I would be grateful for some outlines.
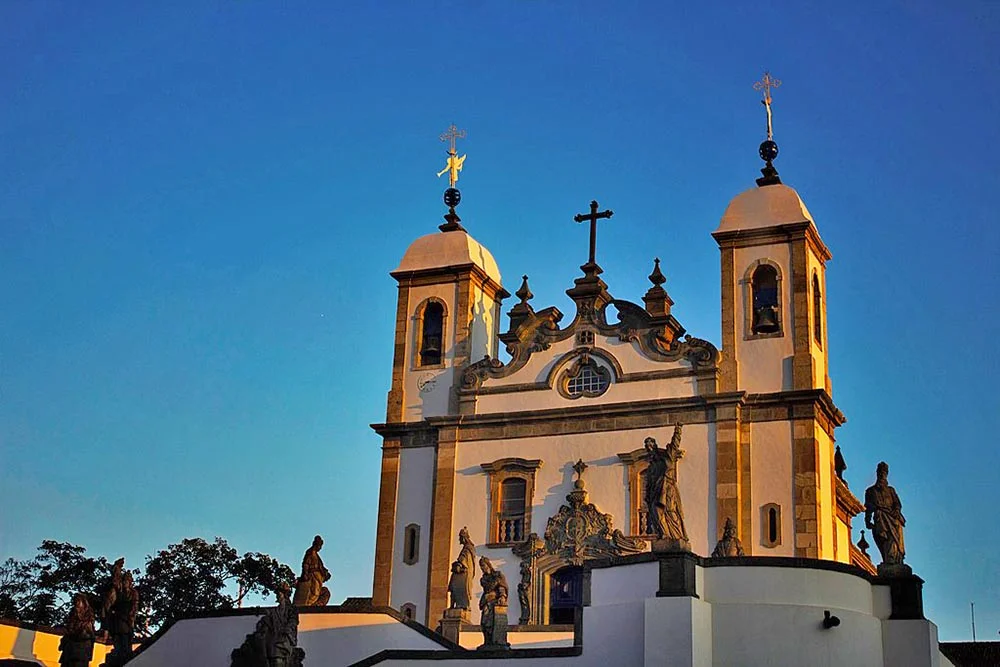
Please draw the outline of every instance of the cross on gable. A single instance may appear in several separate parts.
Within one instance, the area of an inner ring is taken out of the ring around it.
[[[590,220],[590,237],[589,258],[587,263],[583,268],[588,273],[597,267],[595,256],[596,254],[596,237],[597,221],[600,219],[607,219],[613,217],[613,211],[609,210],[598,212],[599,204],[595,199],[590,205],[590,212],[585,214],[578,214],[574,216],[574,220],[579,223]]]

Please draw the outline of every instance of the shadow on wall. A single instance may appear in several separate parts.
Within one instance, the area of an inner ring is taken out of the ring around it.
[[[34,652],[35,631],[20,628],[15,628],[15,638],[11,650],[11,657],[19,659],[39,659]]]

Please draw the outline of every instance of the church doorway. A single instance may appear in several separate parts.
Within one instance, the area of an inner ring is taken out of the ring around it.
[[[548,623],[553,624],[573,624],[575,619],[575,612],[578,607],[582,607],[583,597],[583,572],[581,567],[568,566],[558,570],[550,576],[550,587]]]

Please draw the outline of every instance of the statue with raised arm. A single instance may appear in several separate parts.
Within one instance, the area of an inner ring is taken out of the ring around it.
[[[905,552],[903,534],[905,523],[901,510],[901,503],[895,489],[888,484],[889,465],[881,461],[876,468],[876,482],[865,491],[865,526],[871,530],[877,547],[882,557],[882,561],[878,568],[879,574],[890,574],[909,571],[909,567],[904,565]]]
[[[476,557],[475,546],[470,537],[467,528],[463,527],[459,534],[459,541],[462,546],[459,556],[451,565],[451,575],[448,586],[448,591],[450,595],[450,604],[449,608],[467,610],[471,609],[471,597],[475,579],[475,561]]]
[[[678,486],[677,463],[685,455],[680,446],[682,431],[682,424],[676,424],[670,443],[661,450],[653,437],[647,437],[644,442],[648,461],[644,498],[647,508],[649,534],[655,536],[657,541],[666,544],[665,548],[669,550],[689,550],[690,546],[684,522],[682,505]]]
[[[316,535],[311,546],[305,553],[303,558],[301,575],[296,582],[293,604],[297,606],[325,606],[330,598],[330,591],[323,584],[331,578],[331,574],[325,566],[319,553],[323,546],[324,542],[320,535]]]
[[[507,609],[509,590],[506,578],[502,571],[495,569],[490,560],[485,557],[480,557],[479,564],[482,574],[481,581],[482,593],[479,604],[481,615],[480,623],[485,642],[479,649],[505,649],[510,648],[507,638],[508,621],[507,616]]]
[[[62,667],[89,667],[93,657],[93,649],[95,641],[95,616],[88,597],[85,593],[77,593],[73,599],[73,605],[66,623],[66,630],[59,643],[60,656],[58,664]]]
[[[131,659],[135,620],[138,607],[138,596],[134,587],[132,573],[124,569],[124,558],[120,558],[113,564],[111,582],[104,596],[102,607],[102,628],[109,636],[113,644],[113,650],[107,654],[103,664],[107,667],[115,667],[123,664]]]

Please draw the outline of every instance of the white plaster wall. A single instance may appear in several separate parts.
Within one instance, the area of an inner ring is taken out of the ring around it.
[[[772,244],[736,249],[734,262],[736,339],[739,381],[739,388],[752,393],[774,392],[791,389],[791,358],[794,352],[793,335],[794,314],[792,300],[792,273],[790,267],[790,252],[788,244]],[[781,267],[782,337],[743,340],[746,333],[746,308],[750,286],[744,279],[747,269],[759,259],[770,259]]]
[[[577,660],[577,664],[598,665],[606,667],[644,665],[646,623],[644,599],[637,599],[626,603],[603,604],[599,606],[585,607],[583,613],[583,655]],[[562,663],[551,660],[548,664],[557,665]]]
[[[446,284],[414,287],[410,288],[408,308],[408,330],[406,338],[406,357],[404,389],[405,420],[410,421],[419,421],[426,417],[448,414],[450,395],[454,372],[453,368],[456,321],[457,283]],[[434,296],[446,304],[446,317],[442,340],[444,368],[417,368],[417,342],[419,338],[416,316],[417,310],[424,301]]]
[[[936,625],[928,621],[920,620],[890,620],[882,623],[882,638],[884,645],[884,667],[941,667],[941,657],[938,646],[938,635]]]
[[[752,422],[750,431],[751,443],[750,451],[751,465],[751,536],[744,542],[744,548],[750,547],[750,555],[794,556],[794,480],[792,470],[792,431],[790,422]],[[764,529],[761,508],[768,503],[777,503],[781,509],[781,544],[772,548],[763,546]]]
[[[864,579],[855,575],[832,571],[806,568],[760,567],[735,567],[704,567],[704,599],[713,604],[773,605],[782,606],[809,606],[832,609],[848,610],[869,616],[874,614],[872,586]]]
[[[680,665],[694,667],[712,667],[714,650],[713,641],[713,607],[702,600],[691,597],[654,597],[645,599],[644,620],[645,627],[644,638],[644,665]]]
[[[434,447],[404,449],[400,450],[400,468],[397,495],[392,578],[390,592],[390,605],[398,610],[406,602],[414,603],[416,609],[415,618],[422,619],[426,609],[428,554],[430,538],[430,518],[435,462]],[[417,562],[411,565],[403,563],[404,536],[405,527],[412,523],[419,525],[420,531]]]
[[[663,445],[670,440],[672,427],[502,440],[459,442],[456,455],[456,488],[454,522],[455,531],[466,525],[474,541],[482,545],[487,539],[488,502],[488,477],[479,465],[506,457],[541,459],[543,463],[536,473],[531,530],[543,535],[547,521],[566,501],[574,477],[572,466],[579,458],[589,465],[584,477],[590,500],[601,512],[612,514],[615,527],[628,533],[630,525],[626,512],[627,469],[616,454],[640,448],[645,437],[652,436]],[[692,424],[684,427],[682,447],[687,453],[679,465],[679,484],[686,525],[694,552],[704,555],[710,553],[715,544],[714,518],[715,500],[714,475],[714,445],[711,424]],[[507,573],[508,581],[517,581],[516,562]]]
[[[529,631],[521,632],[512,630],[508,635],[508,643],[515,648],[544,648],[573,646],[574,634],[571,630],[567,632]],[[483,636],[480,630],[474,631],[464,631],[460,634],[459,643],[464,649],[475,649],[483,643]]]
[[[641,600],[656,594],[659,583],[659,565],[656,561],[620,567],[595,569],[591,571],[591,600],[599,600],[601,604],[614,604],[628,601]]]
[[[820,504],[820,519],[822,523],[820,558],[834,559],[834,511],[835,503],[833,483],[833,464],[834,446],[832,440],[817,423],[815,429],[815,436],[818,443],[819,452]]]
[[[487,355],[495,357],[496,349],[497,322],[496,317],[498,309],[493,300],[480,288],[473,286],[471,297],[471,327],[469,358],[471,362],[477,362]]]

